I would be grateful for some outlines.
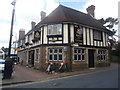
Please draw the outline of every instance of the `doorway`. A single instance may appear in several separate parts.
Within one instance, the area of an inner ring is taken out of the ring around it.
[[[90,68],[94,68],[95,64],[94,63],[94,54],[95,50],[91,49],[89,49],[88,52],[88,67]]]
[[[28,61],[31,66],[34,67],[34,50],[30,51],[29,52],[29,61]]]

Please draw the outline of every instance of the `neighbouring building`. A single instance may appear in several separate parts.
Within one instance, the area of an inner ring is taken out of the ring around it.
[[[32,29],[26,34],[25,34],[23,38],[20,38],[19,43],[19,47],[21,48],[18,52],[19,62],[24,65],[36,68],[36,69],[45,70],[50,62],[55,63],[60,63],[64,62],[67,64],[67,68],[72,70],[80,68],[91,68],[101,66],[107,66],[110,64],[109,59],[108,48],[107,50],[108,44],[108,39],[109,35],[112,35],[112,32],[104,27],[100,22],[95,19],[94,14],[95,6],[91,5],[91,6],[87,8],[88,14],[86,14],[68,7],[62,6],[64,5],[59,5],[58,7],[47,16],[43,16],[47,14],[43,13],[42,19],[36,26],[34,22],[34,28],[32,25]]]

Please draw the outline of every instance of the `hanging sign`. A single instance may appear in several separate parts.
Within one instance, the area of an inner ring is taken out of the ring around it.
[[[40,32],[39,31],[35,31],[34,36],[35,41],[36,40],[40,40]]]
[[[78,43],[82,43],[83,41],[83,32],[82,28],[76,27],[75,28],[75,42]]]

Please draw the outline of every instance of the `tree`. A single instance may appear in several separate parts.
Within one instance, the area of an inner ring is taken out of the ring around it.
[[[102,18],[98,20],[100,23],[101,23],[107,28],[113,32],[113,33],[112,37],[111,35],[112,39],[109,39],[110,44],[113,45],[114,41],[115,43],[115,38],[113,37],[115,34],[117,30],[113,29],[114,25],[117,25],[119,23],[118,18],[114,19],[116,18],[109,17],[105,19]],[[112,42],[112,40],[113,40],[113,41]]]
[[[117,30],[113,29],[114,25],[117,25],[119,23],[118,18],[114,19],[116,18],[109,17],[105,19],[102,18],[98,20],[100,23],[101,23],[107,28],[113,32],[114,33],[110,36],[112,37],[108,39],[109,41],[109,48],[110,60],[112,57],[112,48],[116,43],[116,39],[112,36],[114,36]]]
[[[115,62],[120,63],[120,42],[117,42],[114,46],[114,48],[116,49],[112,50],[112,56],[113,54],[112,61]]]
[[[115,34],[117,30],[114,30],[113,28],[115,24],[116,26],[119,22],[117,17],[115,20],[115,18],[109,17],[105,19],[102,18],[97,21],[99,21],[106,27],[107,27],[111,30],[113,30],[111,31]]]
[[[113,25],[117,25],[119,23],[118,18],[114,19],[116,18],[109,17],[105,19],[102,18],[97,21],[100,21],[105,27],[109,27],[107,28],[111,29],[115,26]],[[106,24],[108,25],[105,25]]]
[[[120,57],[120,42],[117,42],[115,46],[116,54],[116,55]]]

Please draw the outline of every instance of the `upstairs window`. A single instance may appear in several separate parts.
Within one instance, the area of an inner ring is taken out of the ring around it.
[[[94,40],[102,40],[102,32],[100,31],[94,30]]]
[[[62,24],[56,24],[52,25],[48,25],[48,35],[61,35],[62,33]]]
[[[28,35],[28,42],[31,43],[33,38],[33,34],[32,33]]]

